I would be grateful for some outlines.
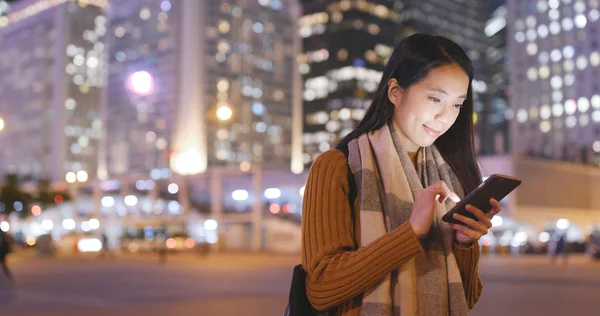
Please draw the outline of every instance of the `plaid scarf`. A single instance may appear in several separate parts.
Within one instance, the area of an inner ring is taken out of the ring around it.
[[[414,167],[406,151],[402,148],[399,136],[391,124],[378,130],[360,136],[349,143],[349,165],[354,174],[361,203],[360,205],[361,245],[368,245],[383,234],[392,230],[409,220],[417,191],[443,179],[450,189],[463,198],[464,194],[462,186],[435,146],[423,148],[417,153],[417,168]],[[442,220],[442,216],[455,205],[449,198],[445,204],[437,203],[436,212],[430,231],[420,241],[425,252],[413,258],[364,293],[360,314],[365,316],[414,315],[450,316],[469,315],[460,273],[452,250],[453,236],[452,228]]]

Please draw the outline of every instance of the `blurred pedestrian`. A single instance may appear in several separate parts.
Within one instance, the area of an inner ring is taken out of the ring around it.
[[[8,254],[12,252],[12,248],[10,238],[6,233],[1,230],[0,231],[0,264],[4,273],[9,279],[12,283],[14,283],[14,279],[9,269],[6,261]]]
[[[102,248],[100,255],[103,258],[107,256],[111,256],[111,252],[109,247],[108,238],[108,237],[105,231],[104,231],[101,236]]]
[[[168,250],[166,244],[167,236],[166,232],[162,232],[157,235],[158,244],[157,251],[160,263],[166,263],[167,261],[167,256]]]
[[[555,244],[553,252],[551,258],[551,263],[555,263],[558,257],[561,256],[563,257],[563,264],[567,265],[568,259],[568,251],[567,247],[568,247],[565,234],[561,234],[555,242]]]

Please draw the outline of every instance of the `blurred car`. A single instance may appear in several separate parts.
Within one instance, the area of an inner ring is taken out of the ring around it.
[[[91,233],[71,232],[57,238],[52,241],[54,247],[58,252],[65,253],[90,252],[97,252],[101,251],[103,246],[101,241],[99,237]]]
[[[165,244],[166,248],[171,252],[178,252],[190,250],[194,249],[196,245],[196,241],[183,232],[173,233],[169,238],[166,239]]]

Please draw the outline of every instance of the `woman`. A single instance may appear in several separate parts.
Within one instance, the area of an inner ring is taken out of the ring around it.
[[[479,249],[477,241],[492,226],[491,218],[501,210],[498,201],[490,200],[492,210],[487,214],[469,205],[467,209],[477,217],[478,222],[460,215],[454,216],[464,225],[451,225],[442,221],[442,216],[462,197],[481,183],[473,146],[473,102],[471,84],[473,77],[472,63],[461,47],[445,37],[417,34],[403,40],[394,51],[387,65],[373,101],[357,128],[341,141],[338,148],[348,148],[348,161],[338,149],[321,154],[311,168],[306,186],[303,207],[303,230],[302,265],[307,274],[306,289],[309,300],[316,309],[335,315],[466,315],[479,299],[482,287],[478,274]],[[348,164],[355,179],[357,194],[353,209],[348,200]]]

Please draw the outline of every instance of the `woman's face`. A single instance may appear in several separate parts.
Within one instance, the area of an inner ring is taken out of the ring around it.
[[[405,89],[401,88],[395,79],[390,80],[388,86],[388,97],[395,106],[393,122],[395,129],[400,135],[405,150],[415,152],[421,147],[427,147],[433,144],[435,140],[447,131],[456,120],[466,98],[469,85],[469,78],[465,71],[457,64],[448,64],[431,69],[425,78]]]

